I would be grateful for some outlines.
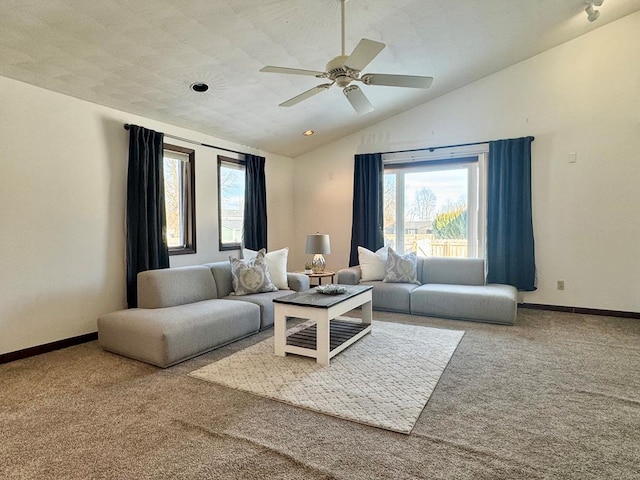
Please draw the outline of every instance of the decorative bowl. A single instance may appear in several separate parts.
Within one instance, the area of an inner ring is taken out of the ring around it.
[[[347,288],[343,286],[332,284],[321,286],[316,287],[316,291],[319,293],[329,295],[335,295],[342,294],[347,292]]]

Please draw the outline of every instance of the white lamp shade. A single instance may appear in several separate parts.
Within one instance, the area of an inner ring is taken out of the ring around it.
[[[306,242],[306,254],[330,254],[330,239],[328,234],[321,234],[308,234]]]

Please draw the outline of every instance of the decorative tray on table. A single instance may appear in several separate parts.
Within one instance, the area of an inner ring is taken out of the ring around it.
[[[330,285],[319,286],[315,288],[318,293],[329,295],[336,295],[346,293],[347,291],[346,287],[338,285],[332,284],[328,284]]]

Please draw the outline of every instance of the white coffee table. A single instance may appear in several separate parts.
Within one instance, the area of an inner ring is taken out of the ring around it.
[[[316,358],[317,363],[329,366],[330,359],[367,334],[371,332],[372,310],[372,286],[344,285],[347,293],[336,295],[327,295],[316,292],[315,288],[274,299],[274,335],[275,355],[284,356],[289,353]],[[286,321],[288,317],[309,319],[315,321],[313,325],[287,337]],[[337,317],[358,307],[362,307],[362,319],[361,323],[336,320]]]

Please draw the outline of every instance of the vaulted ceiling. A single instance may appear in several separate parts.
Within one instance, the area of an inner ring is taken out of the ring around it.
[[[608,0],[599,8],[600,18],[592,23],[586,19],[584,0],[349,0],[346,4],[346,53],[350,53],[362,37],[385,43],[386,47],[364,71],[431,76],[435,79],[430,90],[360,85],[375,110],[358,116],[336,86],[293,106],[280,108],[278,104],[325,81],[311,76],[285,75],[258,72],[263,66],[272,65],[324,71],[326,62],[341,53],[340,1],[334,0],[84,0],[3,0],[0,4],[0,75],[134,114],[198,131],[254,148],[293,157],[354,132],[493,73],[640,9],[639,0]],[[211,87],[207,93],[195,93],[188,88],[194,82],[205,82]],[[315,130],[315,136],[303,137],[304,130]]]

